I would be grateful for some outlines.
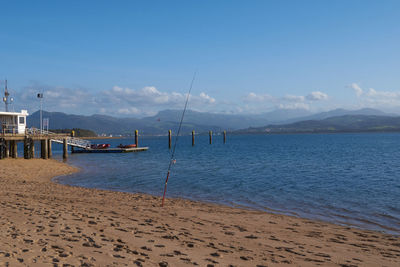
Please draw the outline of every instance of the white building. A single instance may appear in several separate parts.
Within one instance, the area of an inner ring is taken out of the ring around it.
[[[1,112],[0,110],[0,125],[1,133],[10,133],[21,134],[25,134],[26,124],[26,117],[30,114],[28,114],[27,110],[21,110],[21,112],[20,113],[16,112]]]

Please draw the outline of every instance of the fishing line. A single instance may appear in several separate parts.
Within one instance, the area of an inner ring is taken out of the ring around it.
[[[171,156],[168,169],[167,175],[165,183],[163,196],[162,203],[162,207],[164,206],[165,194],[166,194],[167,184],[169,178],[172,165],[177,161],[174,160],[175,150],[176,152],[176,147],[180,133],[184,117],[186,111],[189,98],[193,85],[196,76],[196,72],[195,72],[192,79],[190,86],[189,92],[188,92],[184,108],[182,114],[178,130],[177,134],[175,138],[175,141]]]

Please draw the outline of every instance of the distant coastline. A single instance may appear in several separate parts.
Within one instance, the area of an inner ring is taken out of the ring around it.
[[[282,111],[278,113],[266,113],[255,115],[225,114],[198,112],[188,110],[182,126],[182,134],[189,134],[194,130],[197,135],[206,134],[210,131],[217,134],[224,131],[233,132],[288,132],[292,133],[303,132],[357,132],[372,131],[376,132],[389,131],[400,131],[400,117],[396,114],[391,114],[372,109],[350,110],[342,110],[339,109],[307,116],[299,117],[302,113],[294,112],[287,114]],[[100,115],[93,115],[89,116],[68,114],[57,112],[49,112],[43,111],[45,117],[49,118],[52,128],[64,130],[81,129],[81,134],[76,130],[76,137],[97,136],[133,136],[136,129],[141,136],[163,136],[168,135],[168,131],[172,129],[172,134],[175,134],[182,111],[178,110],[164,110],[152,117],[140,118],[123,118]],[[39,127],[39,115],[37,111],[27,118],[28,127]]]
[[[97,136],[95,137],[81,137],[82,139],[89,140],[107,139],[128,139],[131,137],[124,136],[126,137],[122,136],[111,136],[113,137],[107,136]]]
[[[388,132],[400,132],[400,117],[368,115],[346,115],[333,117],[320,120],[306,120],[288,124],[276,125],[269,125],[261,127],[254,127],[233,131],[233,133],[242,134],[282,134],[317,133],[365,133],[369,132],[373,133]]]
[[[311,131],[297,131],[265,132],[261,132],[241,131],[236,131],[228,132],[228,134],[233,135],[278,135],[291,134],[289,135],[298,134],[352,134],[358,134],[379,133],[400,133],[400,128],[396,129],[390,130],[358,130],[350,131],[352,130],[324,131],[325,130],[317,131],[319,130]]]

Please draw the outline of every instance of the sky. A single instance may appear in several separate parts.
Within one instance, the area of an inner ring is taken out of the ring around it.
[[[196,74],[188,108],[199,111],[235,114],[258,114],[278,109],[300,109],[317,112],[338,108],[355,109],[369,107],[400,114],[400,1],[337,0],[333,1],[286,0],[244,1],[227,0],[209,1],[184,0],[180,1],[1,1],[0,43],[0,88],[4,89],[4,79],[8,80],[9,91],[14,97],[14,110],[27,109],[32,113],[40,108],[37,92],[44,92],[43,105],[45,110],[87,115],[94,114],[136,117],[152,115],[163,109],[182,109],[192,78]]]

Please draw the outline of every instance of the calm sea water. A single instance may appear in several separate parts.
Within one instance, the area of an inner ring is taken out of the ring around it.
[[[191,146],[191,136],[180,137],[177,148],[176,157],[177,162],[173,167],[168,186],[167,197],[178,197],[265,210],[308,218],[316,219],[398,234],[400,233],[400,134],[303,134],[299,135],[252,135],[228,136],[228,143],[223,145],[222,136],[214,136],[214,144],[208,145],[208,136],[197,136],[195,148]],[[151,147],[147,152],[119,154],[73,154],[68,158],[69,163],[82,168],[82,172],[69,176],[57,178],[59,182],[65,184],[129,192],[143,192],[161,197],[171,152],[168,148],[167,137],[142,137],[139,145]],[[113,145],[132,142],[132,140],[104,140]],[[61,154],[60,146],[56,146],[56,153]]]

